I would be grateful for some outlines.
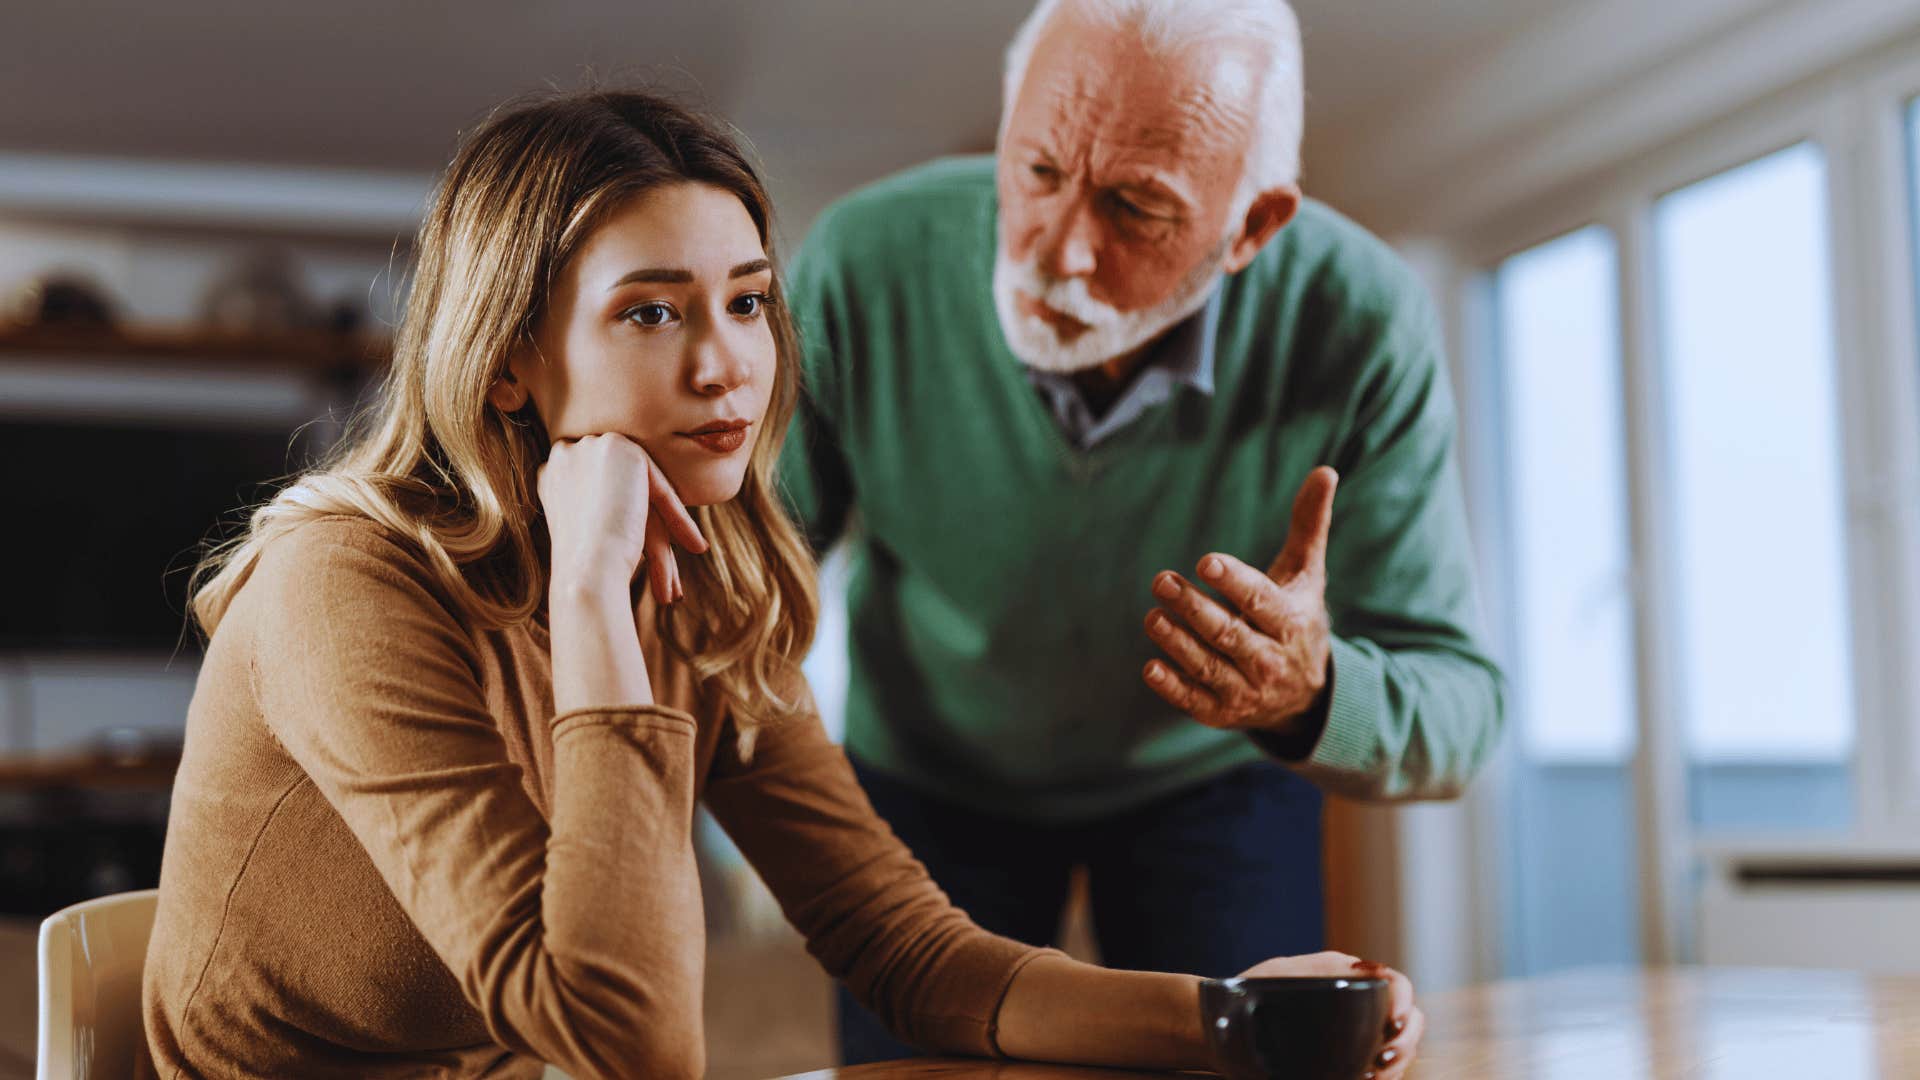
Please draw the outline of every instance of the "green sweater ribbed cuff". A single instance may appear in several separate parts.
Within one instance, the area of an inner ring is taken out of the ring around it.
[[[1301,767],[1307,770],[1346,773],[1371,773],[1376,767],[1382,711],[1384,676],[1381,659],[1374,653],[1334,635],[1330,646],[1333,687],[1327,721],[1319,741]]]

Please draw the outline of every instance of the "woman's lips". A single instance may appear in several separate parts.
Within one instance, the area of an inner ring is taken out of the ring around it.
[[[692,432],[683,432],[678,434],[705,449],[716,454],[730,454],[740,449],[745,443],[750,424],[743,422],[720,425],[710,425]]]

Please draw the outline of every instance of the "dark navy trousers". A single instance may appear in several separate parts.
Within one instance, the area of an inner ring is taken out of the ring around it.
[[[983,928],[1030,944],[1053,945],[1075,866],[1087,867],[1093,926],[1105,966],[1227,977],[1269,957],[1314,952],[1324,947],[1320,791],[1275,763],[1253,763],[1124,813],[1068,825],[1048,825],[987,815],[932,798],[855,760],[855,770],[879,814],[927,867],[934,881]],[[842,1062],[850,1065],[922,1054],[894,1037],[842,987],[837,991]]]

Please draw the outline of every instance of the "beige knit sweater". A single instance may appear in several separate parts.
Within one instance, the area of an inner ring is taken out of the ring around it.
[[[992,1054],[997,1007],[1016,971],[1039,951],[983,932],[950,904],[871,809],[842,755],[813,716],[763,729],[749,761],[740,760],[727,716],[659,646],[648,602],[636,617],[659,706],[553,712],[547,632],[537,621],[503,631],[469,632],[417,554],[374,522],[339,517],[310,523],[271,543],[212,638],[189,715],[185,756],[176,783],[144,990],[145,1030],[160,1077],[534,1077],[550,1061],[577,1077],[677,1075],[700,1071],[704,933],[690,829],[695,800],[703,800],[771,888],[817,958],[910,1040],[946,1052]]]

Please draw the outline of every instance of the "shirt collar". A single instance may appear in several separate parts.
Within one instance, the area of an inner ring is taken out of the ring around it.
[[[1217,285],[1199,311],[1171,327],[1155,345],[1131,384],[1101,418],[1095,418],[1071,375],[1026,368],[1029,381],[1045,399],[1067,438],[1082,449],[1087,449],[1135,421],[1149,409],[1169,401],[1183,385],[1211,397],[1214,390],[1215,345],[1220,289]]]
[[[1150,362],[1163,366],[1177,382],[1209,395],[1214,394],[1215,354],[1222,286],[1216,283],[1205,302],[1198,311],[1173,327],[1161,342]]]

